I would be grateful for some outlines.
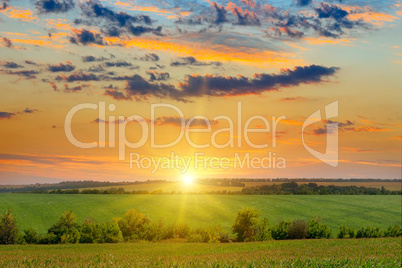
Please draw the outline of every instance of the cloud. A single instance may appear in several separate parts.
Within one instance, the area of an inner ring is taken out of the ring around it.
[[[311,4],[312,2],[312,0],[296,0],[296,4],[299,6],[307,6]]]
[[[152,22],[151,18],[146,15],[141,15],[133,16],[128,14],[124,12],[116,12],[108,8],[103,6],[99,1],[91,0],[86,2],[82,7],[84,14],[89,17],[96,18],[102,18],[117,25],[121,27],[129,26],[133,23],[140,23],[151,24]]]
[[[96,75],[91,73],[87,73],[77,72],[70,75],[59,75],[56,77],[56,81],[61,81],[63,80],[67,82],[84,81],[97,81],[101,80],[102,77]]]
[[[247,78],[243,76],[233,77],[215,76],[205,75],[207,76],[192,75],[194,76],[188,75],[185,82],[179,84],[183,95],[192,96],[210,95],[211,96],[230,96],[250,94],[259,94],[265,91],[276,90],[282,87],[296,86],[300,84],[317,83],[322,82],[322,77],[334,75],[338,68],[334,67],[327,67],[315,65],[301,67],[299,66],[292,69],[284,69],[278,74],[255,74],[253,78]]]
[[[131,100],[131,97],[129,96],[127,96],[123,93],[117,90],[113,89],[106,89],[104,95],[109,96],[116,100]]]
[[[103,61],[108,59],[104,57],[85,56],[82,56],[81,58],[83,62],[98,62]]]
[[[188,120],[184,118],[176,116],[163,116],[155,119],[154,124],[157,126],[170,125],[178,127],[181,127],[181,123],[183,119],[184,121],[185,125]],[[200,127],[204,128],[208,127],[208,124],[206,120],[200,119],[198,118],[193,120],[190,126],[190,128],[195,127]],[[218,121],[214,121],[208,120],[208,121],[210,125],[214,125],[218,124]]]
[[[142,57],[139,58],[140,60],[145,61],[151,61],[155,62],[160,60],[160,58],[157,54],[153,53],[150,53],[146,54]]]
[[[355,124],[349,120],[347,120],[343,123],[344,122],[340,122],[329,120],[323,120],[322,122],[326,124],[331,124],[336,123],[338,124],[338,128],[341,130],[343,130],[348,129],[344,127],[352,126]],[[320,127],[313,130],[313,134],[316,135],[321,135],[326,134],[331,130],[328,130],[327,125],[323,126],[325,127]]]
[[[0,120],[3,119],[11,119],[14,115],[15,117],[15,113],[4,112],[0,112]]]
[[[94,24],[92,20],[96,19],[96,25],[105,28],[105,30],[102,30],[106,35],[114,37],[118,37],[125,32],[133,34],[135,36],[139,36],[148,33],[152,33],[156,35],[161,35],[162,26],[159,26],[155,28],[139,25],[133,25],[136,24],[142,24],[151,25],[153,20],[147,15],[131,15],[124,12],[116,12],[109,8],[104,6],[98,1],[94,0],[90,0],[80,6],[85,16],[89,18],[92,21],[88,24]],[[76,23],[82,23],[84,20],[77,20]]]
[[[103,64],[107,67],[127,67],[132,66],[132,64],[128,62],[124,61],[117,61],[115,62],[106,62]]]
[[[104,45],[103,39],[101,35],[97,33],[96,33],[83,29],[82,30],[74,29],[74,35],[70,37],[70,42],[74,44],[78,44],[87,45],[91,44]]]
[[[3,1],[0,7],[0,12],[1,10],[5,10],[9,7],[8,3]]]
[[[27,78],[27,79],[31,79],[36,78],[35,74],[39,74],[39,71],[31,70],[11,71],[13,70],[0,70],[0,72],[5,73],[3,74],[15,75]]]
[[[74,70],[75,70],[76,67],[70,63],[65,64],[61,63],[60,63],[56,65],[49,65],[48,70],[52,72],[70,72]]]
[[[117,92],[108,92],[108,95],[118,99],[128,99],[128,96],[134,96],[142,98],[152,97],[163,98],[169,98],[186,102],[192,97],[211,96],[221,97],[222,96],[233,96],[253,94],[260,94],[266,91],[277,90],[281,88],[296,86],[303,84],[319,83],[324,81],[323,77],[331,76],[335,74],[338,68],[334,67],[327,67],[315,65],[300,67],[299,66],[292,69],[284,69],[278,74],[256,74],[251,79],[240,75],[236,77],[232,77],[207,75],[203,76],[197,75],[187,75],[185,81],[180,83],[177,88],[171,84],[159,83],[151,83],[138,74],[131,76],[127,76],[108,78],[119,81],[126,81],[125,89],[126,93],[122,95]],[[72,79],[65,77],[65,80]],[[95,76],[93,79],[100,78]]]
[[[150,71],[145,72],[149,75],[150,75],[150,79],[149,79],[151,82],[156,81],[165,81],[169,79],[170,78],[170,74],[167,72],[162,72]]]
[[[3,37],[2,40],[1,40],[5,47],[11,48],[15,47],[14,46],[11,40],[6,37]]]
[[[319,18],[332,18],[338,21],[342,20],[344,18],[349,15],[349,13],[341,8],[335,5],[330,5],[326,3],[320,3],[320,5],[317,9],[316,7],[315,10],[317,13]]]
[[[1,66],[6,67],[4,68],[11,69],[22,68],[23,66],[18,64],[14,62],[10,62],[6,61],[7,62],[2,62],[0,61]]]
[[[240,25],[244,26],[249,25],[259,26],[261,25],[260,20],[256,13],[253,12],[248,10],[243,11],[240,7],[236,6],[233,2],[229,2],[227,8],[227,9],[231,11],[233,15],[235,15],[237,19],[237,24]]]
[[[311,100],[311,99],[303,97],[288,97],[286,98],[282,98],[279,100],[283,102],[292,101],[306,101]]]
[[[41,13],[63,13],[68,11],[75,7],[73,0],[39,0],[35,2],[36,7],[39,11]]]
[[[31,65],[37,66],[37,64],[31,60],[25,60],[25,63]]]
[[[36,109],[27,108],[22,112],[25,113],[33,113],[38,111],[40,110]]]
[[[75,93],[81,91],[83,88],[91,86],[88,84],[84,84],[80,85],[70,88],[68,84],[64,84],[64,91],[70,93]]]
[[[143,26],[132,26],[132,25],[128,27],[128,31],[134,35],[135,36],[140,36],[143,34],[148,33],[152,33],[156,35],[161,35],[162,26],[159,26],[155,28]]]
[[[217,24],[221,24],[227,22],[226,16],[227,12],[223,6],[218,4],[215,2],[210,2],[213,7],[214,8],[216,12],[216,16],[215,23]]]
[[[59,91],[57,85],[53,82],[49,82],[50,86],[52,87],[54,91]]]
[[[176,67],[179,66],[186,66],[190,65],[195,66],[201,66],[212,65],[219,66],[223,65],[221,63],[216,61],[212,62],[205,62],[199,61],[195,58],[191,56],[187,57],[181,57],[171,62],[170,66]]]

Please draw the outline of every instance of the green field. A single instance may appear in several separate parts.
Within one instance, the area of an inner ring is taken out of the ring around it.
[[[267,267],[271,266],[279,267],[400,267],[402,260],[400,253],[401,247],[401,238],[378,238],[376,239],[332,239],[310,240],[276,241],[244,243],[215,244],[175,243],[164,242],[152,243],[93,244],[41,245],[22,245],[0,246],[0,267],[15,267]]]
[[[228,230],[233,223],[237,211],[246,206],[257,208],[261,212],[261,216],[268,218],[272,225],[279,219],[291,220],[297,218],[309,219],[314,216],[322,217],[323,222],[333,229],[335,235],[339,225],[343,224],[352,227],[368,226],[385,228],[391,225],[401,224],[401,196],[390,196],[386,195],[372,196],[365,195],[353,196],[342,195],[312,196],[283,195],[279,196],[268,196],[204,195],[65,195],[35,194],[0,194],[0,213],[9,208],[13,209],[13,213],[17,218],[20,229],[32,227],[45,234],[47,230],[59,218],[64,211],[73,210],[78,216],[79,223],[83,221],[86,217],[90,217],[99,222],[111,221],[113,217],[120,217],[128,210],[134,208],[145,214],[152,220],[161,220],[168,225],[178,222],[188,223],[192,227],[205,227],[219,225]]]

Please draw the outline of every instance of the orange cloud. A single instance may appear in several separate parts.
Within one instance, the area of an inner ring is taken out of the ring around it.
[[[327,44],[334,44],[345,45],[349,45],[355,40],[351,38],[349,39],[332,39],[324,37],[315,38],[313,37],[311,38],[303,38],[304,41],[305,39],[308,43],[316,45]]]
[[[295,121],[297,120],[283,119],[285,120],[281,120],[280,122],[285,124],[292,125],[303,125],[303,122]]]
[[[70,25],[68,23],[66,19],[62,19],[58,18],[60,19],[49,19],[47,22],[47,26],[50,27],[54,28],[58,30],[69,31],[72,29]]]
[[[345,130],[353,131],[358,132],[379,132],[390,131],[394,131],[391,129],[382,128],[374,127],[370,127],[361,126],[357,127],[345,128]]]
[[[175,8],[172,10],[161,9],[161,8],[154,6],[149,6],[131,5],[130,3],[118,1],[114,3],[114,5],[124,7],[124,9],[129,10],[146,12],[150,12],[159,14],[164,15],[171,15],[166,18],[174,18],[178,17],[178,15],[184,16],[188,16],[192,13],[189,11],[180,11],[180,8]]]
[[[37,19],[37,17],[32,14],[34,13],[30,10],[29,9],[25,10],[19,7],[9,7],[8,9],[0,11],[0,13],[2,13],[8,17],[14,19],[19,19],[23,21],[32,21]]]
[[[384,13],[374,12],[372,11],[371,7],[365,6],[367,7],[349,6],[342,6],[342,10],[343,9],[349,12],[348,18],[352,20],[359,20],[361,19],[365,21],[365,22],[369,22],[375,25],[381,26],[382,25],[386,22],[391,22],[398,19],[397,17],[389,14]]]
[[[301,60],[291,59],[292,54],[257,49],[249,48],[248,50],[244,50],[244,48],[238,48],[230,47],[218,44],[212,44],[210,45],[193,42],[185,42],[175,41],[166,37],[162,41],[160,38],[154,37],[127,38],[121,39],[116,37],[105,37],[104,40],[112,45],[119,45],[128,48],[137,47],[137,48],[160,51],[169,52],[177,54],[180,56],[193,56],[200,60],[220,61],[233,62],[261,67],[277,67],[293,65],[299,65],[303,64]]]

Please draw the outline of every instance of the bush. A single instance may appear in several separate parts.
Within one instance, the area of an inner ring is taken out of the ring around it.
[[[272,227],[271,231],[271,235],[273,239],[278,240],[282,240],[287,239],[288,235],[288,228],[290,224],[290,222],[282,220],[276,225]]]
[[[12,210],[10,209],[9,209],[1,215],[0,220],[0,244],[15,244],[17,241],[19,237],[19,232],[17,227],[17,223],[15,217],[11,214]]]
[[[267,218],[264,218],[260,223],[258,227],[258,231],[257,240],[260,241],[265,241],[270,240],[272,239],[271,230],[269,225],[268,220]]]
[[[146,225],[144,229],[145,229],[145,233],[144,238],[146,240],[155,242],[158,241],[162,240],[164,236],[164,227],[161,221],[158,222],[160,223],[156,223],[152,222]]]
[[[41,238],[37,231],[35,229],[31,228],[27,229],[25,229],[24,232],[23,238],[25,242],[25,243],[30,244],[37,244]]]
[[[244,208],[238,212],[236,217],[235,222],[232,228],[233,233],[236,234],[236,240],[240,242],[247,241],[255,241],[257,238],[259,223],[259,213],[256,209],[252,208]]]
[[[189,235],[188,242],[210,243],[212,243],[230,242],[230,241],[229,237],[226,231],[220,227],[211,227],[207,228],[200,228],[196,229]]]
[[[289,239],[303,239],[307,237],[308,233],[308,225],[306,220],[300,219],[294,219],[289,225],[287,234]]]
[[[58,237],[53,233],[49,233],[44,236],[39,239],[38,244],[55,244],[59,243],[58,241]]]
[[[357,233],[355,228],[348,228],[348,227],[344,225],[340,225],[342,226],[339,226],[339,230],[337,236],[339,238],[355,238]]]
[[[394,226],[389,226],[384,232],[384,236],[389,237],[395,237],[402,236],[402,230],[400,225],[396,225]]]
[[[188,238],[191,232],[191,231],[190,227],[186,224],[178,223],[180,224],[175,224],[173,227],[173,238]]]
[[[146,216],[134,209],[131,209],[124,214],[123,218],[117,219],[117,223],[122,233],[123,237],[125,241],[131,241],[139,239],[144,239],[145,233],[145,226],[150,222],[148,218]]]
[[[362,227],[360,227],[357,231],[356,238],[372,238],[381,237],[383,236],[383,232],[378,227],[374,228],[367,226],[366,228]]]
[[[83,222],[83,223],[81,227],[80,242],[81,243],[99,243],[102,239],[103,234],[101,226],[93,221],[92,219],[88,218]]]
[[[316,218],[308,222],[308,233],[307,238],[317,239],[322,238],[331,238],[332,234],[331,230],[327,225],[320,223],[321,219],[320,218]]]
[[[80,238],[79,226],[76,222],[78,216],[71,211],[67,211],[63,213],[63,214],[59,219],[57,223],[56,223],[48,229],[48,234],[49,234],[53,233],[57,238],[57,243],[78,243]]]
[[[123,236],[118,224],[115,222],[108,222],[99,225],[102,231],[102,239],[98,241],[100,242],[98,243],[117,243],[123,241]]]

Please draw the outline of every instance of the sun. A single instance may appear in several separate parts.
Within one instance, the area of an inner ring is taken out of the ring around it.
[[[187,185],[192,185],[194,182],[194,176],[191,174],[185,174],[183,177],[183,183]]]

